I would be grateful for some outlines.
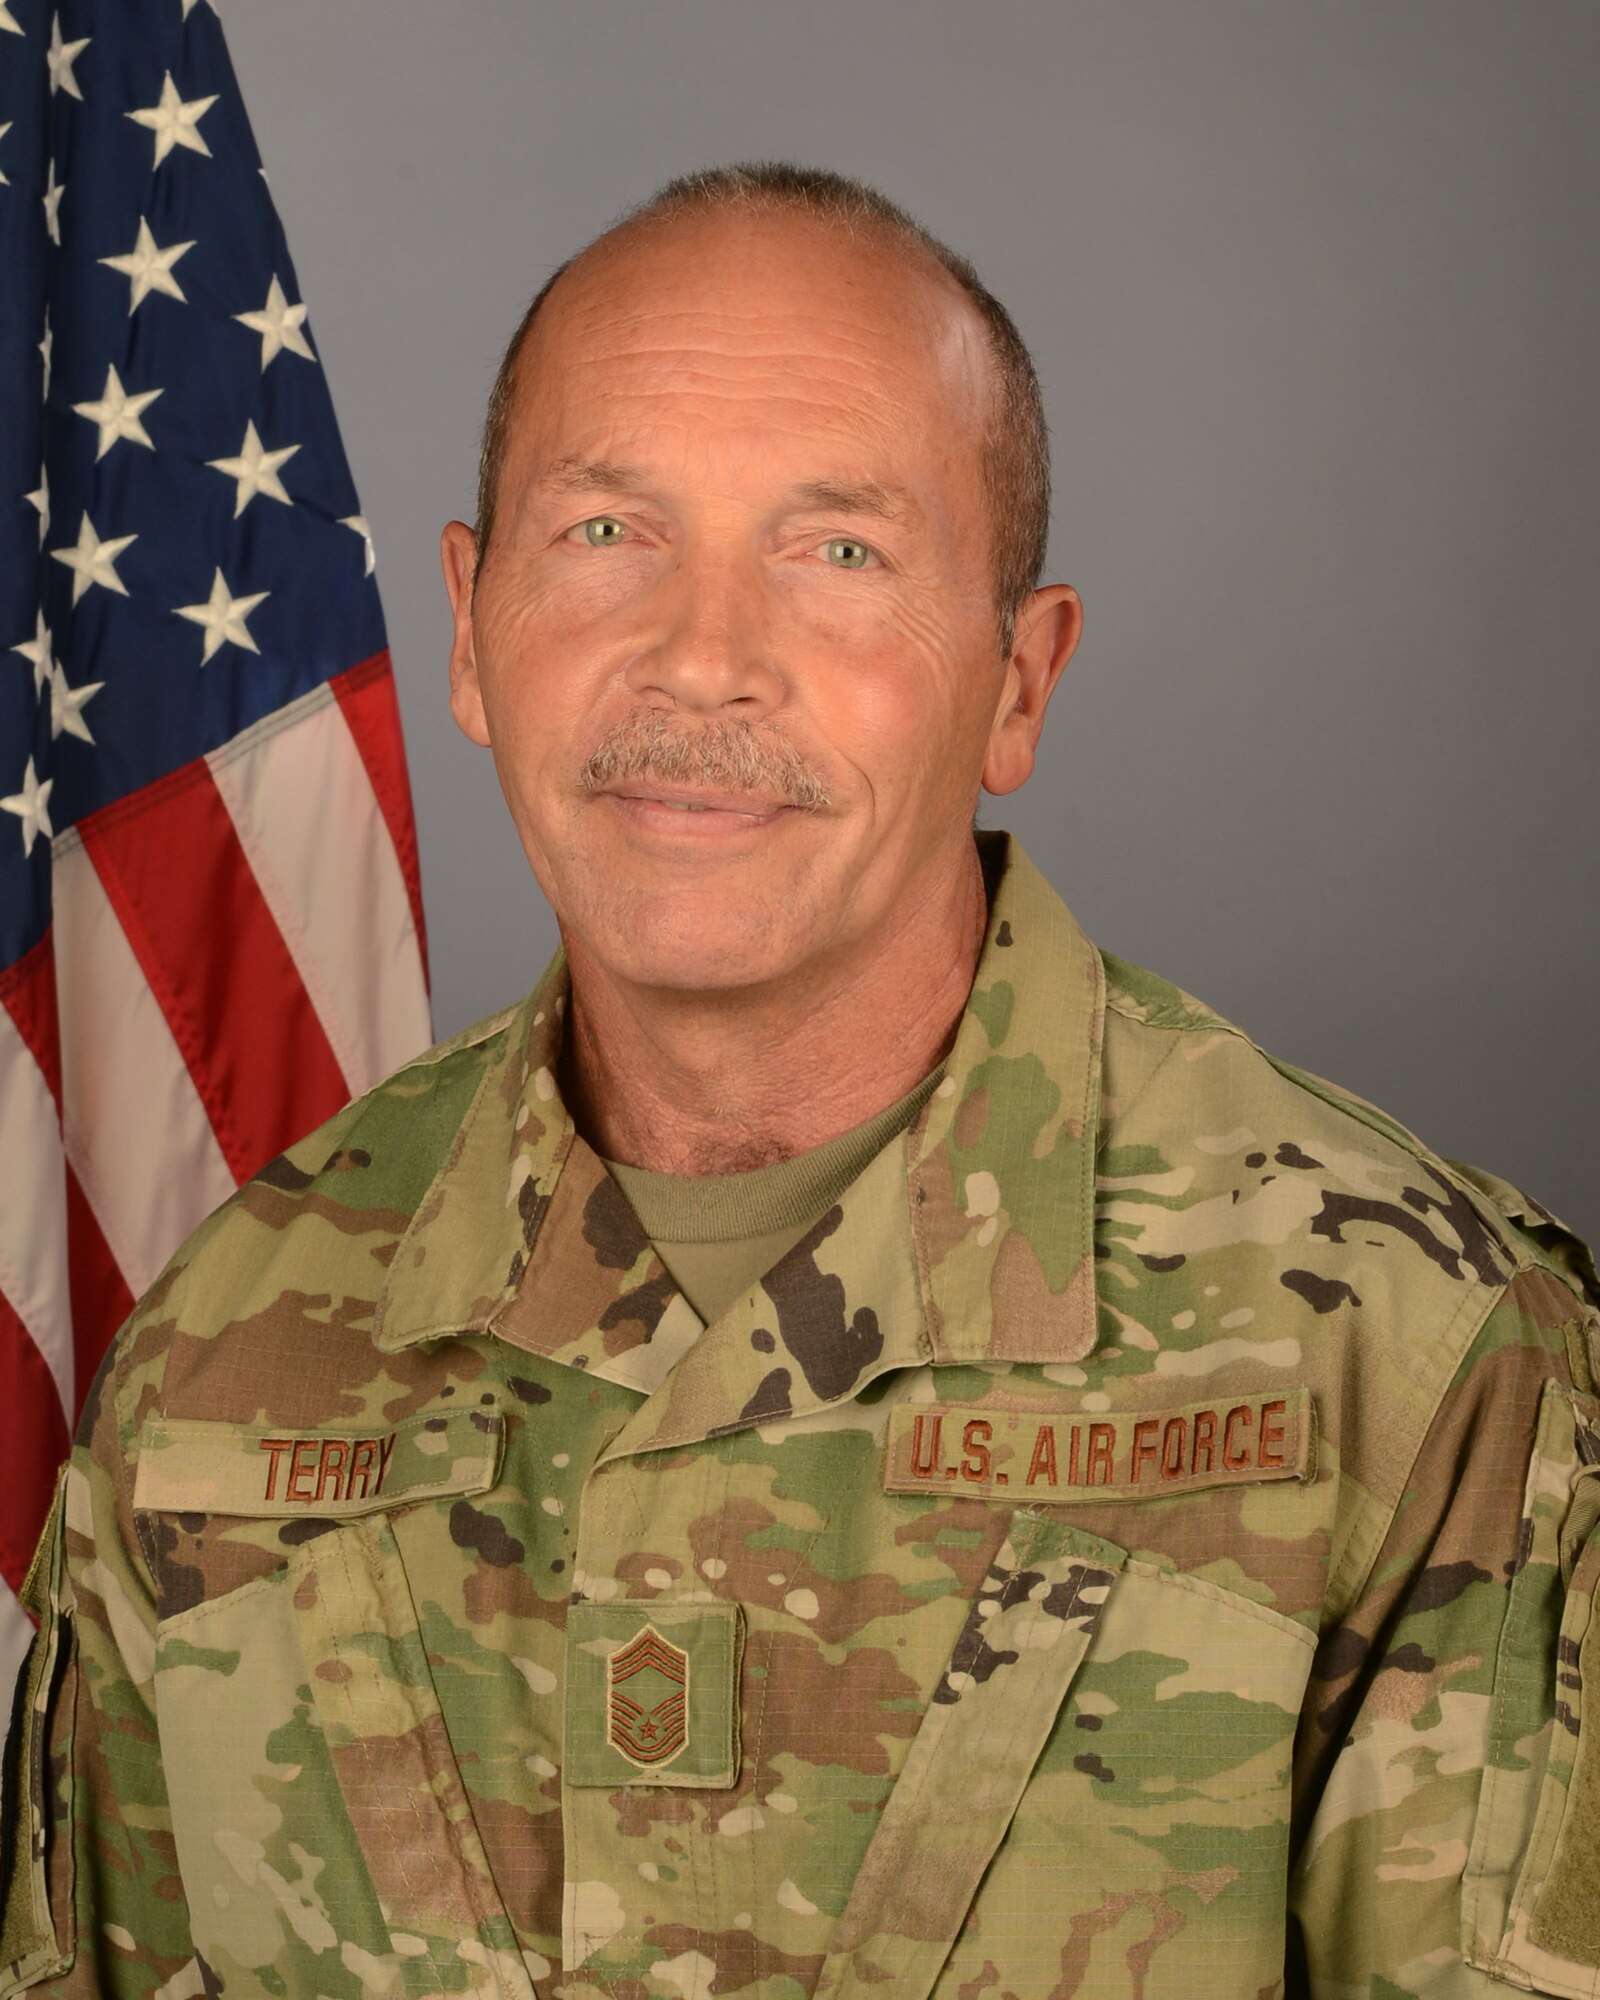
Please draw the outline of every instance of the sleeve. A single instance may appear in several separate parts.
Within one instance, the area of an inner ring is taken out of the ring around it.
[[[1594,1393],[1600,1317],[1549,1271],[1517,1275],[1484,1320],[1422,1440],[1355,1604],[1320,1644],[1296,1750],[1306,1811],[1297,1829],[1290,1898],[1287,1993],[1490,2000],[1513,1989],[1594,2000],[1600,1989],[1600,1412]],[[1387,1414],[1375,1402],[1363,1420],[1383,1426]]]
[[[26,1603],[40,1623],[21,1677],[6,1750],[0,1806],[3,1930],[0,1934],[0,2000],[20,1991],[83,2000],[89,1995],[184,2000],[206,1989],[189,1940],[187,1912],[176,1862],[153,1705],[155,1610],[148,1574],[139,1558],[128,1497],[131,1482],[119,1443],[114,1376],[109,1357],[91,1391],[78,1443],[62,1473],[54,1508],[29,1576]]]

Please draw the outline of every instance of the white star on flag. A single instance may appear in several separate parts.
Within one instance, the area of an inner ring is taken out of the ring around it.
[[[36,635],[32,641],[18,643],[10,649],[21,654],[33,664],[35,693],[41,692],[50,674],[53,655],[52,638],[41,611],[36,610]]]
[[[54,838],[48,812],[48,799],[53,786],[53,779],[38,781],[32,756],[27,761],[22,791],[0,800],[0,808],[18,816],[22,822],[22,834],[25,856],[30,855],[36,838],[41,831],[49,838]]]
[[[304,303],[290,306],[275,274],[271,281],[265,305],[260,310],[234,315],[236,319],[262,336],[262,365],[263,372],[281,350],[286,349],[308,360],[315,361],[315,356],[301,329],[308,313]]]
[[[93,745],[94,739],[83,717],[82,709],[103,686],[104,682],[88,682],[73,690],[69,685],[60,664],[57,660],[53,665],[50,678],[51,704],[51,732],[53,741],[65,732]]]
[[[24,496],[25,500],[36,508],[40,516],[39,537],[41,546],[48,531],[50,518],[48,471],[46,466],[41,465],[41,479],[39,487]]]
[[[47,307],[46,311],[43,336],[38,346],[43,361],[43,394],[47,399],[49,393],[53,353],[53,336]]]
[[[339,524],[351,529],[362,537],[364,544],[364,575],[371,576],[375,567],[375,549],[368,522],[364,515],[356,514],[348,517],[341,517]]]
[[[59,209],[65,185],[56,181],[55,164],[52,156],[47,165],[47,183],[42,199],[45,212],[47,232],[54,243],[59,246],[61,241],[59,218]]]
[[[102,459],[115,443],[125,439],[155,449],[141,421],[143,411],[164,392],[160,389],[128,395],[114,367],[109,367],[103,397],[97,401],[73,404],[74,411],[97,425],[99,434],[96,460]]]
[[[237,481],[235,519],[242,515],[251,500],[260,493],[285,504],[293,504],[277,476],[279,469],[302,448],[296,444],[271,451],[264,451],[253,421],[249,420],[239,456],[206,462]]]
[[[22,35],[24,31],[11,13],[4,0],[0,0],[0,30]]]
[[[13,121],[8,121],[0,126],[0,138],[2,138],[13,129]],[[9,185],[9,177],[0,169],[0,185]],[[0,5],[3,5],[3,0],[0,0]]]
[[[74,98],[82,102],[82,93],[73,74],[73,64],[82,51],[89,46],[89,37],[69,43],[63,43],[58,14],[53,18],[51,46],[46,55],[51,95],[63,88]]]
[[[232,597],[219,566],[216,570],[208,603],[175,608],[178,615],[201,626],[205,633],[201,665],[207,664],[224,643],[234,643],[254,653],[259,653],[259,648],[249,633],[245,621],[270,593],[264,592]]]
[[[155,138],[154,166],[158,168],[174,149],[180,146],[211,158],[210,148],[197,129],[199,121],[217,100],[215,95],[184,102],[180,97],[169,71],[165,73],[161,96],[157,105],[125,113],[126,117],[152,131]]]
[[[138,537],[134,534],[100,540],[86,511],[83,515],[76,548],[51,550],[52,557],[75,571],[72,600],[75,606],[89,588],[97,584],[125,596],[129,593],[115,571],[113,564]]]
[[[193,240],[161,248],[155,242],[147,220],[141,217],[138,236],[133,250],[125,255],[98,259],[101,263],[129,277],[131,293],[129,309],[130,316],[153,291],[159,291],[181,302],[186,302],[186,296],[173,274],[173,265],[195,244]]]

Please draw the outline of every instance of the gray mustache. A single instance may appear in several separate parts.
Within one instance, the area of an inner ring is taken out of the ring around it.
[[[832,804],[828,788],[804,757],[784,738],[762,727],[739,721],[712,721],[686,728],[661,711],[636,713],[607,733],[579,772],[579,783],[590,793],[600,792],[622,780],[644,777],[777,797],[799,810],[816,811]]]

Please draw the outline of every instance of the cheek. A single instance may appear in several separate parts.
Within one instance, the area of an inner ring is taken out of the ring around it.
[[[498,753],[524,754],[566,739],[595,702],[597,685],[606,678],[595,650],[577,621],[565,615],[559,597],[546,590],[523,588],[519,593],[499,593],[477,623],[479,680],[492,743]]]
[[[962,676],[972,670],[962,664],[916,652],[853,656],[843,668],[823,675],[809,705],[814,722],[836,756],[858,773],[881,807],[925,801],[935,817],[947,814],[951,800],[971,792],[977,785],[987,734],[987,717],[964,690]]]
[[[495,598],[507,621],[518,627],[555,628],[569,633],[587,631],[622,613],[660,580],[661,554],[642,540],[599,551],[560,539],[547,542],[533,538],[528,543],[511,543],[504,551],[504,566],[494,577]]]
[[[659,565],[651,565],[647,550],[626,548],[600,554],[559,544],[530,551],[514,545],[498,550],[480,591],[476,621],[488,656],[514,660],[542,656],[558,649],[575,656],[602,645],[655,579]]]
[[[906,763],[925,768],[971,752],[986,739],[998,692],[1000,668],[989,608],[932,588],[909,588],[873,602],[807,605],[811,660],[827,704],[837,716],[853,718],[857,741],[885,751],[897,745]]]

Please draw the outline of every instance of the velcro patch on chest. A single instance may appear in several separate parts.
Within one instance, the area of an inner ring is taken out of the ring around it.
[[[436,1497],[488,1491],[497,1480],[504,1426],[498,1413],[460,1409],[416,1415],[390,1426],[375,1422],[360,1429],[314,1430],[157,1418],[148,1423],[140,1443],[134,1498],[135,1510],[229,1514],[250,1517],[350,1517]]]
[[[655,1786],[727,1789],[736,1784],[739,1766],[739,1677],[742,1648],[742,1619],[739,1606],[725,1602],[680,1604],[653,1600],[646,1604],[575,1604],[568,1608],[564,1783],[575,1786]]]
[[[1150,1499],[1222,1485],[1310,1479],[1314,1472],[1314,1407],[1309,1389],[1227,1396],[1175,1407],[1088,1413],[938,1403],[897,1405],[891,1410],[884,1471],[885,1490],[902,1493],[939,1493],[1053,1502]]]

